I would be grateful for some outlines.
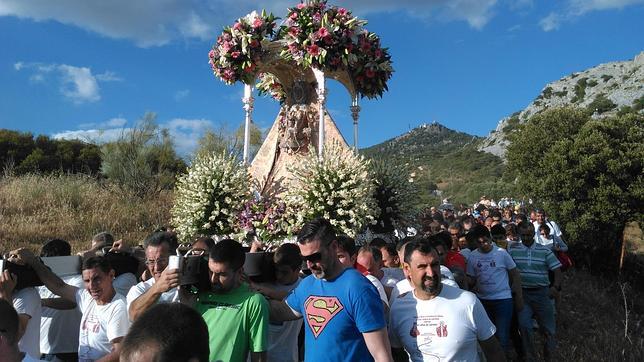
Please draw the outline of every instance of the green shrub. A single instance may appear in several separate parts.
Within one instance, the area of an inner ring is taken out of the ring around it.
[[[574,88],[575,95],[572,99],[572,103],[582,102],[585,96],[585,91],[587,84],[587,80],[589,79],[585,77],[578,80]]]
[[[607,112],[615,108],[618,106],[614,103],[603,94],[599,94],[587,107],[591,112],[596,112],[600,114]]]
[[[605,82],[606,82],[614,77],[611,75],[607,75],[605,74],[601,76],[601,79]]]

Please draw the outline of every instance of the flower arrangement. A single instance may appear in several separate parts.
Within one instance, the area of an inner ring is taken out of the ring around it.
[[[253,83],[261,65],[262,58],[266,51],[264,46],[267,41],[284,41],[280,55],[284,60],[293,61],[304,68],[313,67],[326,71],[335,71],[343,68],[348,71],[357,92],[364,97],[373,98],[380,97],[387,88],[387,83],[393,72],[391,57],[387,48],[381,47],[379,36],[364,29],[367,22],[352,15],[351,11],[341,7],[327,5],[327,0],[311,0],[289,8],[284,25],[275,33],[275,17],[262,11],[261,16],[254,12],[239,20],[231,27],[225,27],[209,54],[210,63],[215,75],[229,85],[239,81],[249,85]],[[282,103],[286,96],[280,91],[281,85],[273,75],[271,79],[261,76],[257,86],[263,94],[269,94]]]
[[[387,48],[382,48],[380,44],[380,39],[376,34],[363,30],[358,36],[358,46],[354,49],[356,60],[350,66],[351,75],[357,91],[367,98],[372,98],[381,97],[384,91],[388,90],[387,81],[391,78],[393,71],[391,57]]]
[[[226,235],[234,233],[238,215],[246,201],[250,199],[250,177],[245,167],[231,154],[210,154],[198,156],[186,173],[178,178],[175,194],[175,201],[171,210],[172,222],[182,240],[188,240],[193,236],[198,234],[213,235]]]
[[[321,216],[329,220],[340,232],[354,237],[359,232],[368,224],[374,223],[380,212],[373,196],[374,192],[374,184],[369,172],[369,162],[349,149],[345,149],[336,143],[324,148],[323,158],[319,159],[315,149],[310,148],[307,156],[298,164],[290,165],[289,170],[294,178],[294,182],[286,193],[286,201],[293,215],[294,229],[298,229],[308,220]]]
[[[281,55],[286,59],[293,60],[297,63],[306,67],[314,67],[325,70],[337,70],[341,65],[348,66],[353,53],[357,33],[366,22],[353,16],[349,10],[335,6],[327,8],[325,0],[301,3],[294,7],[288,9],[286,21],[286,27],[283,31],[286,43]]]
[[[265,73],[263,72],[258,74],[258,81],[256,87],[260,96],[269,96],[283,104],[286,99],[286,93],[282,85],[277,78],[277,77],[270,73]]]
[[[269,196],[263,197],[256,197],[245,203],[238,217],[238,228],[246,234],[252,232],[265,244],[270,245],[274,245],[285,239],[291,233],[291,229],[286,217],[286,209],[287,207],[285,202]]]
[[[273,36],[276,18],[271,14],[267,14],[263,10],[260,16],[254,11],[246,16],[237,20],[232,27],[225,27],[209,53],[209,62],[215,75],[227,84],[231,85],[238,81],[248,84],[254,83],[258,64],[264,51],[262,41]]]
[[[381,161],[374,161],[371,165],[371,171],[373,176],[374,186],[374,196],[381,211],[376,223],[371,228],[376,232],[381,233],[394,231],[398,227],[411,219],[413,207],[413,203],[416,193],[416,188],[414,188],[412,183],[413,179],[408,179],[406,170],[403,166],[387,164]]]

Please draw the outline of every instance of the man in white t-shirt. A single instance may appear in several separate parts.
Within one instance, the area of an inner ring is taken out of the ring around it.
[[[147,268],[149,273],[152,277],[146,281],[141,282],[132,287],[127,295],[127,303],[130,320],[134,321],[140,315],[152,306],[158,302],[175,302],[179,301],[178,291],[177,287],[179,283],[179,273],[177,269],[171,269],[167,268],[171,249],[173,242],[172,236],[166,232],[160,231],[150,235],[144,242]]]
[[[539,239],[539,227],[541,224],[545,224],[549,226],[550,231],[550,235],[553,235],[557,237],[562,238],[562,233],[560,228],[557,223],[551,220],[547,217],[546,212],[542,209],[536,209],[535,212],[535,220],[532,222],[535,230],[535,238]]]
[[[40,350],[45,360],[64,361],[76,361],[78,357],[79,327],[82,315],[78,306],[73,303],[65,301],[54,294],[44,286],[37,287],[42,303],[42,316],[40,326]],[[71,256],[71,245],[66,241],[59,239],[52,239],[43,245],[40,256],[44,257]],[[84,288],[83,280],[81,275],[71,275],[61,277],[64,282],[80,289]]]
[[[49,290],[67,300],[75,302],[78,306],[82,313],[79,335],[79,362],[101,360],[106,361],[118,361],[120,352],[121,342],[129,327],[125,297],[117,293],[112,286],[114,271],[105,257],[90,257],[83,262],[82,270],[83,280],[86,288],[82,289],[66,284],[33,255],[32,251],[22,248],[11,252],[13,259],[17,262],[26,264],[32,267],[40,279]]]
[[[519,310],[523,308],[523,303],[520,274],[513,259],[506,250],[495,245],[486,227],[477,224],[467,235],[477,243],[478,248],[472,252],[468,260],[467,269],[467,274],[470,278],[470,289],[475,292],[483,305],[489,317],[497,328],[497,335],[506,356],[510,356],[512,349],[510,341],[510,332],[512,317],[514,309]]]
[[[412,361],[478,361],[477,342],[479,343],[488,360],[497,361],[504,360],[504,355],[499,343],[494,336],[496,329],[487,316],[483,307],[474,294],[441,283],[440,262],[437,252],[426,240],[414,241],[407,245],[405,253],[405,267],[408,271],[413,290],[407,293],[401,294],[393,304],[390,313],[389,331],[392,348],[397,349],[404,348]]]
[[[19,323],[18,316],[10,301],[3,299],[7,296],[5,287],[14,282],[13,278],[8,274],[0,274],[0,279],[4,279],[2,288],[0,288],[0,361],[5,362],[34,362],[40,361],[19,350],[18,345]]]

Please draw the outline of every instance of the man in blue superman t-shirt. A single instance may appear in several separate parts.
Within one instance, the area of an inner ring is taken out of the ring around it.
[[[301,253],[312,273],[299,284],[287,298],[285,302],[271,301],[271,319],[286,320],[305,317],[305,361],[392,361],[391,353],[382,303],[376,289],[366,278],[353,268],[347,268],[340,264],[337,255],[337,244],[335,232],[331,224],[323,218],[317,218],[307,223],[298,235],[298,241]]]

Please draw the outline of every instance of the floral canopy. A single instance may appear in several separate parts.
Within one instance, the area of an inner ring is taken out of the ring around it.
[[[238,20],[231,26],[225,27],[209,53],[209,62],[215,75],[227,84],[233,84],[239,81],[251,86],[259,77],[258,90],[262,93],[269,94],[282,102],[285,98],[280,77],[269,64],[277,62],[289,63],[302,69],[313,68],[320,70],[339,80],[355,95],[370,98],[381,97],[393,72],[391,57],[387,48],[382,47],[378,36],[364,28],[367,22],[354,17],[350,11],[342,7],[328,6],[325,0],[312,0],[288,9],[287,15],[281,26],[277,27],[275,16],[264,11],[260,14],[254,12]]]

